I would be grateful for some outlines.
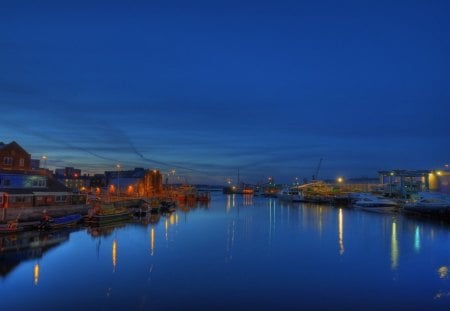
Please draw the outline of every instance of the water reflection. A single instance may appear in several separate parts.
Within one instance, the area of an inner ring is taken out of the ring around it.
[[[129,222],[119,221],[118,222],[114,222],[107,224],[106,224],[99,226],[91,226],[87,227],[87,231],[92,237],[97,238],[106,237],[111,235],[117,229],[125,227]]]
[[[251,194],[245,194],[241,195],[243,196],[243,205],[245,206],[249,206],[253,205],[253,195]]]
[[[112,259],[113,271],[114,273],[116,268],[117,262],[117,241],[118,240],[114,239],[112,245]]]
[[[285,203],[272,198],[253,198],[249,207],[247,199],[240,195],[213,196],[210,210],[191,209],[178,210],[171,214],[143,217],[128,223],[117,223],[109,226],[88,228],[71,240],[77,252],[59,252],[57,260],[45,258],[31,264],[25,272],[25,281],[38,285],[30,296],[38,296],[45,291],[49,297],[65,302],[69,299],[53,290],[61,281],[60,272],[69,261],[71,269],[64,270],[66,283],[81,300],[90,302],[89,308],[97,310],[128,309],[151,310],[210,309],[219,301],[226,310],[248,302],[250,309],[284,309],[288,305],[295,305],[300,309],[333,310],[337,305],[349,310],[355,300],[355,308],[363,306],[398,306],[399,301],[406,307],[409,297],[431,310],[444,309],[426,305],[429,300],[448,305],[450,298],[447,284],[450,253],[445,246],[450,236],[449,228],[406,219],[399,215],[385,215],[360,212],[350,209],[315,204]],[[91,250],[94,244],[100,245],[100,239],[104,247],[97,259]],[[13,273],[17,287],[23,287],[22,278]],[[7,295],[14,291],[8,285],[0,288]],[[93,286],[86,287],[85,281],[88,277]],[[56,268],[47,271],[50,262]],[[353,294],[355,298],[349,302],[348,296]],[[85,265],[76,265],[81,259]],[[21,305],[25,311],[29,305]]]
[[[40,267],[39,263],[36,263],[33,270],[33,282],[35,286],[38,285],[40,272]]]
[[[448,267],[446,266],[441,266],[438,270],[439,278],[443,279],[447,278],[448,274]]]
[[[226,197],[226,211],[228,212],[232,211],[230,210],[236,206],[236,195],[234,194],[227,194]]]
[[[226,260],[228,261],[232,260],[233,257],[232,252],[235,241],[236,233],[236,220],[232,220],[229,224],[227,230],[227,234],[226,253]]]
[[[0,275],[4,277],[10,273],[22,262],[31,259],[41,259],[45,252],[69,240],[70,231],[66,230],[61,231],[53,231],[49,232],[45,231],[30,231],[12,234],[4,234],[0,235]],[[34,277],[34,283],[37,284],[39,277],[40,266],[37,263],[33,271]]]
[[[338,221],[338,232],[339,250],[339,254],[342,255],[343,255],[344,251],[344,236],[343,238],[344,227],[343,212],[342,208],[339,208]]]
[[[234,208],[236,207],[239,209],[240,206],[254,206],[254,196],[251,194],[227,194],[226,197],[226,211],[229,212]]]
[[[420,230],[418,225],[417,225],[415,230],[414,243],[414,247],[417,252],[420,251]]]
[[[276,203],[277,201],[273,199],[269,199],[269,229],[268,227],[269,232],[268,237],[269,235],[269,242],[271,242],[273,232],[275,232],[276,226],[276,210],[277,208]]]
[[[398,265],[399,253],[399,249],[397,235],[397,227],[395,219],[392,220],[391,240],[391,267],[394,271],[396,269]]]
[[[154,255],[155,241],[155,228],[152,226],[150,230],[150,253],[152,257]]]

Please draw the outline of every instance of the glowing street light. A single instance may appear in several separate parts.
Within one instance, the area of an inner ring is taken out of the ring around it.
[[[46,168],[47,164],[47,159],[49,158],[45,155],[43,155],[42,158],[44,162],[43,168]]]
[[[344,180],[343,177],[339,177],[338,176],[337,181],[339,184],[343,183]]]

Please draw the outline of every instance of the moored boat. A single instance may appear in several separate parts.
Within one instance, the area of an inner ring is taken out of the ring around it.
[[[359,193],[356,197],[354,202],[352,206],[357,209],[359,209],[374,212],[398,212],[401,206],[395,201],[385,197],[369,193]]]
[[[71,214],[64,216],[55,218],[51,218],[48,220],[41,223],[40,226],[41,229],[53,229],[69,227],[74,226],[80,222],[83,218],[84,217],[80,214]]]
[[[417,199],[415,199],[411,202],[408,203],[403,206],[403,211],[409,213],[423,214],[428,215],[450,216],[450,196],[439,193],[420,192]]]
[[[96,224],[100,224],[119,221],[130,219],[132,215],[132,210],[126,207],[117,207],[113,205],[115,204],[109,203],[104,203],[100,204],[97,204],[91,209],[86,217],[87,222]]]
[[[291,202],[300,202],[304,201],[304,197],[298,186],[290,186],[292,187],[287,187],[282,189],[277,195],[277,198],[282,201]]]

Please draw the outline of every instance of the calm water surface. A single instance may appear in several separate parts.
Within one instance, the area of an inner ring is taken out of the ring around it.
[[[339,308],[373,310],[387,309],[398,310],[450,310],[450,282],[448,272],[450,264],[450,225],[397,215],[379,214],[344,208],[305,204],[284,204],[275,199],[226,195],[216,193],[208,206],[180,209],[170,215],[100,229],[80,228],[71,232],[29,233],[0,237],[0,289],[1,310],[152,310],[229,310],[233,308],[253,310],[335,310]]]

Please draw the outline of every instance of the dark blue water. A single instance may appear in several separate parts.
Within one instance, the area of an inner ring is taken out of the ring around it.
[[[253,310],[381,310],[450,310],[450,282],[448,274],[450,263],[450,226],[439,222],[405,217],[401,215],[381,214],[336,207],[301,204],[283,204],[274,199],[214,194],[210,206],[179,210],[168,216],[99,229],[81,228],[71,232],[29,233],[25,236],[2,236],[0,245],[4,250],[0,256],[0,310],[157,310]],[[16,251],[5,251],[9,247],[16,247]]]

